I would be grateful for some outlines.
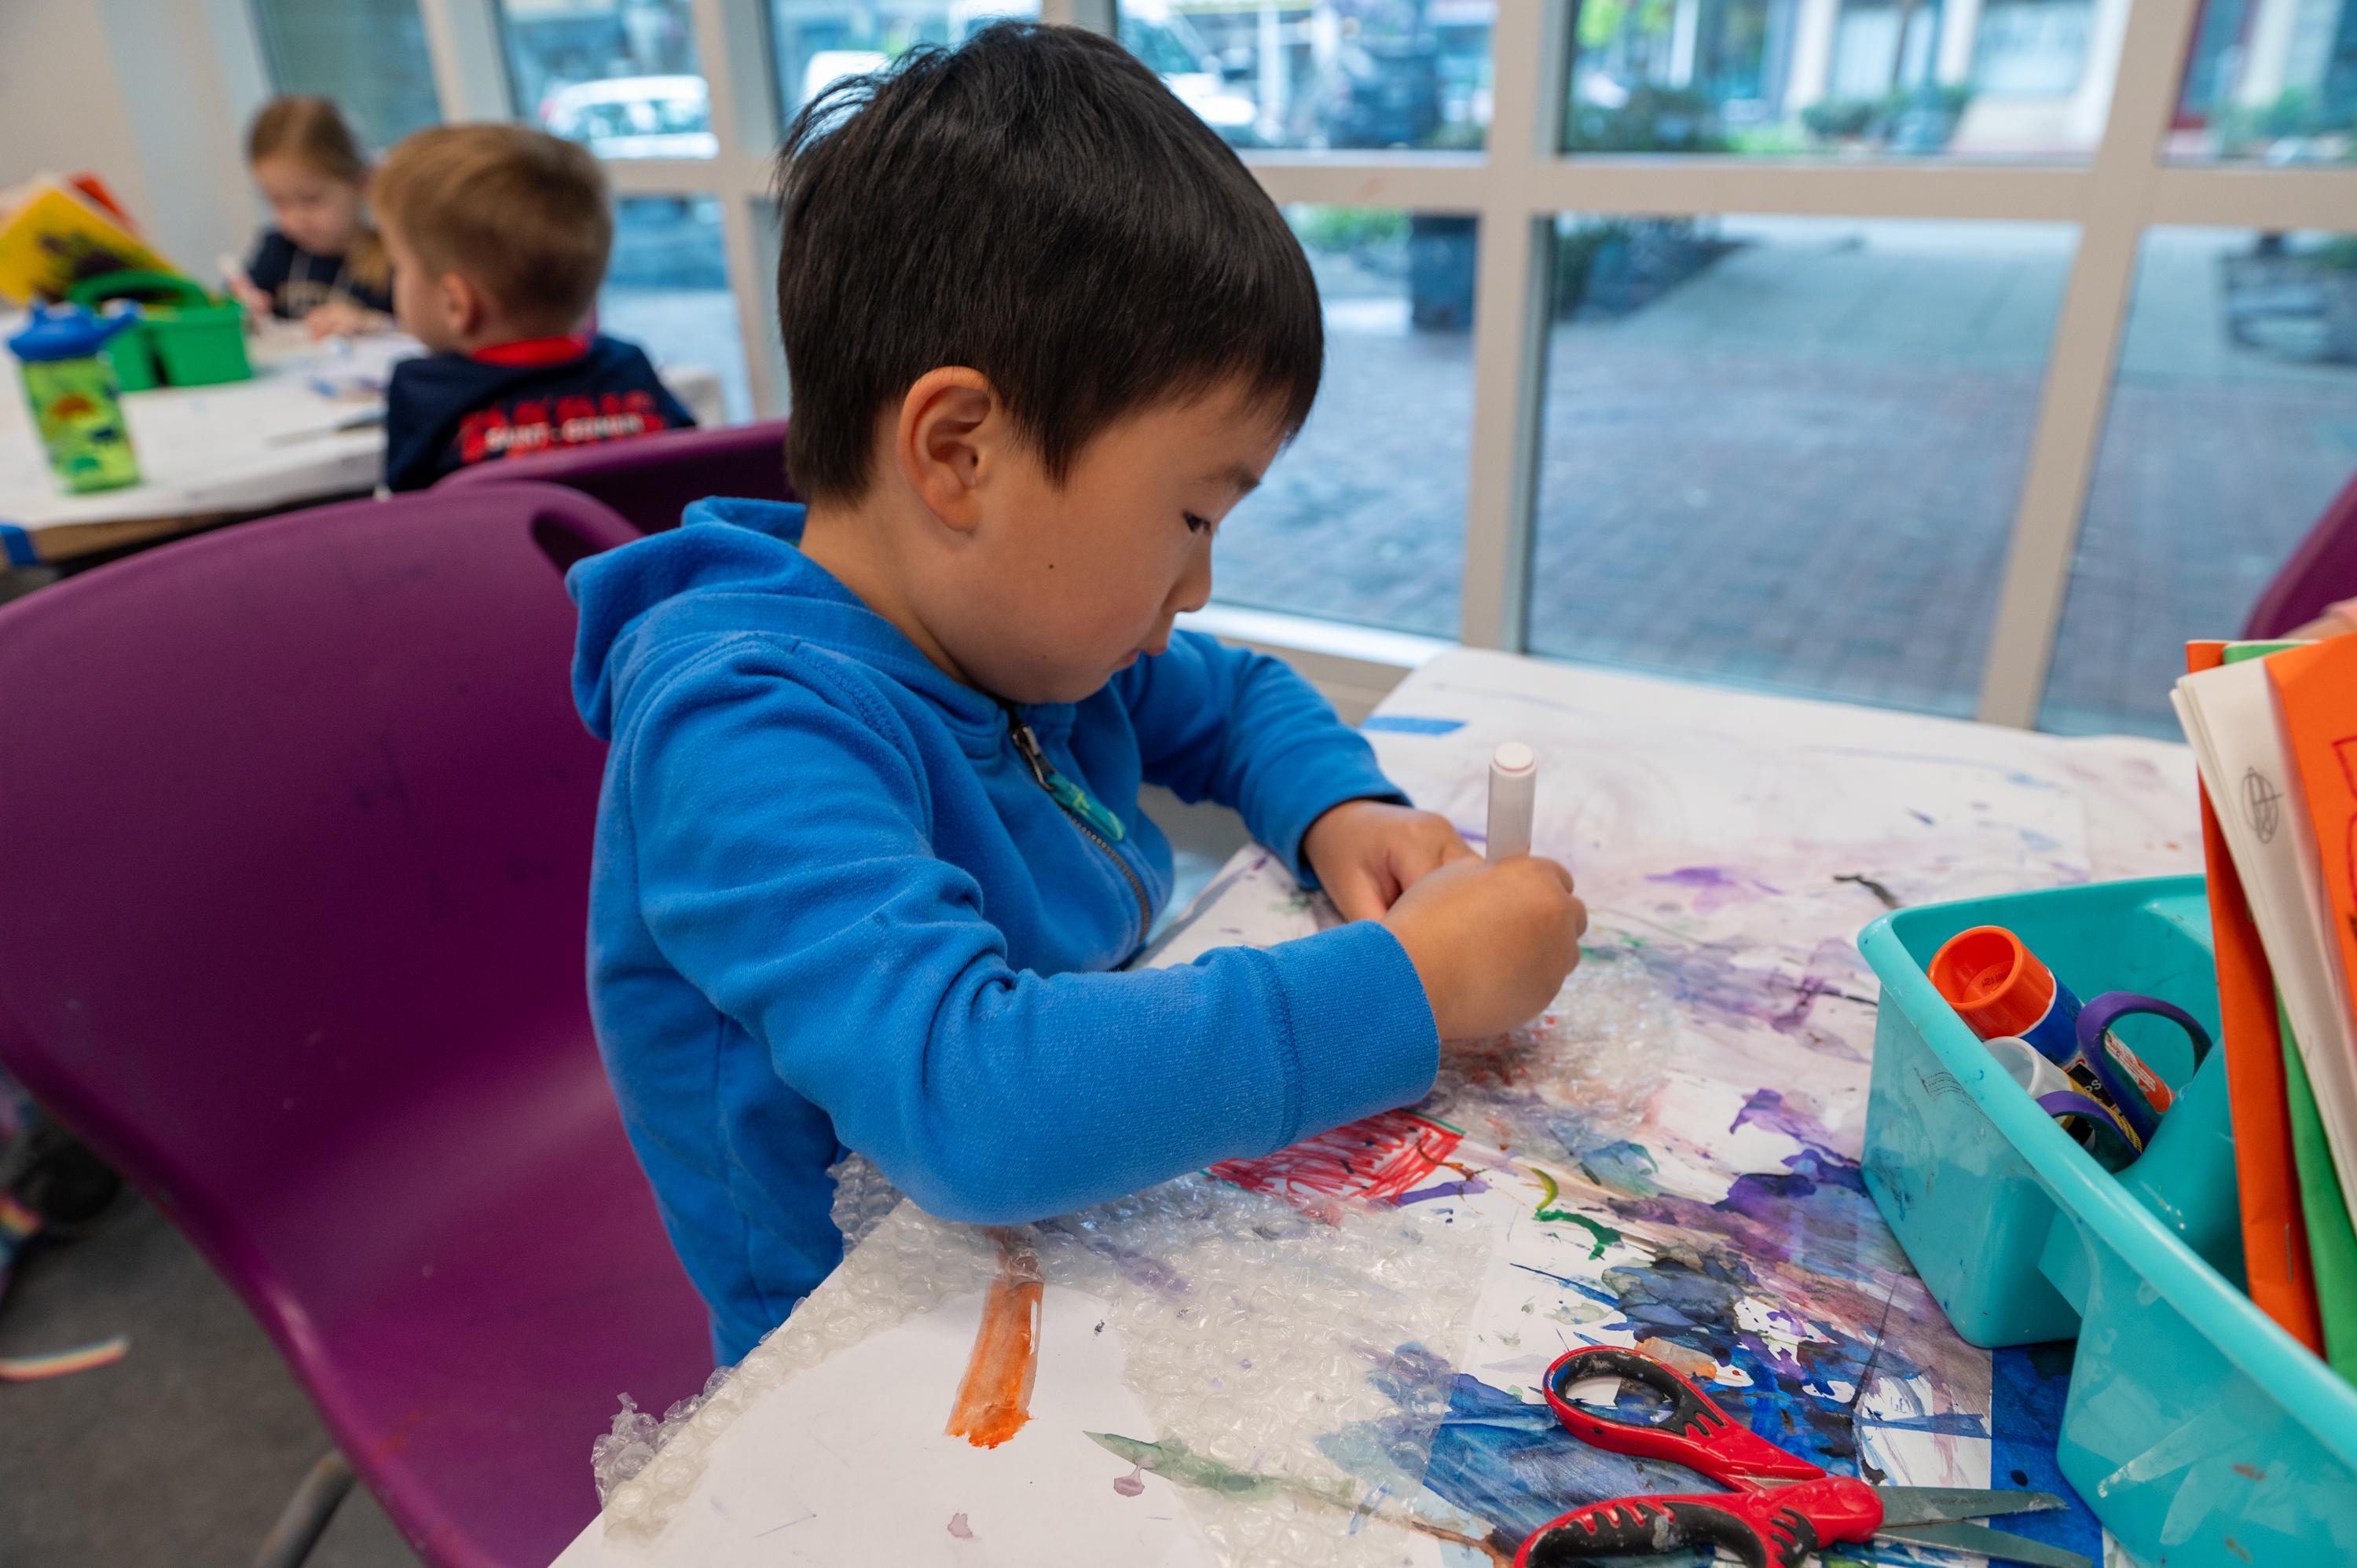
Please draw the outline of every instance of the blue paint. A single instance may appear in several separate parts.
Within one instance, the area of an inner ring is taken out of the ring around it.
[[[1560,1275],[1525,1264],[1514,1262],[1511,1266],[1544,1278],[1598,1304],[1618,1307],[1620,1304],[1618,1298],[1609,1291],[1578,1280]]]
[[[2068,1499],[2069,1509],[2013,1515],[1986,1521],[1994,1528],[2075,1551],[2100,1562],[2103,1558],[2101,1524],[2060,1472],[2053,1435],[2061,1429],[2075,1346],[2069,1341],[1996,1349],[1992,1351],[1991,1487],[2046,1491]]]
[[[1450,734],[1463,727],[1465,721],[1409,715],[1376,714],[1366,718],[1360,725],[1361,732],[1392,733],[1427,736],[1439,736]]]
[[[1612,1454],[1591,1446],[1566,1432],[1544,1403],[1527,1403],[1471,1376],[1459,1373],[1452,1383],[1448,1412],[1434,1435],[1425,1483],[1437,1494],[1518,1543],[1553,1520],[1582,1505],[1612,1498],[1649,1494],[1711,1492],[1725,1489],[1681,1466]]]
[[[1660,1169],[1651,1152],[1642,1145],[1627,1140],[1616,1140],[1579,1155],[1580,1166],[1590,1180],[1614,1192],[1629,1197],[1647,1197],[1658,1195],[1660,1188],[1653,1179]]]

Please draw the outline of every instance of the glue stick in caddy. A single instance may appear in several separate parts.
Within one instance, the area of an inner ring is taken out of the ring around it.
[[[2018,1036],[2062,1069],[2078,1087],[2104,1109],[2135,1150],[2145,1143],[2082,1051],[2076,1026],[2083,1003],[2013,932],[2002,927],[1986,926],[1964,930],[1942,946],[1928,969],[1935,988],[1981,1039]],[[2169,1088],[2135,1053],[2106,1031],[2102,1041],[2106,1054],[2136,1085],[2156,1112],[2166,1112],[2174,1099]]]

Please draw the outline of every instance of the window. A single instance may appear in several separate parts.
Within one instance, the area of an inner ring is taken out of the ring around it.
[[[1789,218],[1641,219],[1578,217],[1559,220],[1529,624],[1534,651],[1962,715],[1972,714],[2059,304],[2075,239],[2066,226]]]
[[[954,45],[990,22],[1011,17],[1037,19],[1039,0],[868,0],[856,5],[841,0],[769,0],[775,84],[782,114],[788,118],[835,80],[879,70],[907,49],[923,44]]]
[[[584,143],[603,158],[704,158],[716,155],[706,82],[701,71],[687,0],[500,0],[509,64],[519,112],[555,134]]]
[[[2176,739],[2179,732],[2168,697],[2189,639],[2237,636],[2258,594],[2357,468],[2357,236],[2177,228],[2152,230],[2146,238],[2041,715],[2042,727],[2070,731],[2136,730]]]
[[[1287,213],[1311,260],[1324,302],[1327,358],[1318,402],[1304,431],[1221,527],[1214,560],[1216,597],[1224,602],[1308,614],[1445,637],[1456,633],[1461,586],[1471,398],[1470,322],[1478,237],[1473,218],[1332,207],[1298,207]]]
[[[1225,139],[1240,148],[1469,150],[1484,146],[1491,111],[1491,34],[1498,0],[1264,0],[1246,5],[1229,0],[1121,0],[1119,38]]]
[[[316,94],[336,101],[365,140],[380,152],[414,131],[436,124],[440,118],[431,60],[417,0],[351,0],[330,5],[298,0],[255,0],[253,15],[265,53],[274,89],[282,93]]]
[[[1324,295],[1329,375],[1309,424],[1221,531],[1214,592],[1223,603],[1719,680],[2063,729],[2170,729],[2164,696],[2188,636],[2238,628],[2255,594],[2357,463],[2350,237],[2296,231],[2338,217],[2357,171],[2357,0],[250,0],[274,81],[338,96],[380,145],[432,118],[437,81],[456,119],[513,111],[583,140],[615,166],[619,226],[602,319],[670,364],[711,366],[735,413],[783,412],[786,380],[772,318],[771,107],[789,115],[830,83],[1010,15],[1104,27],[1239,152],[1300,234]],[[1485,171],[1485,153],[1535,146],[1542,102],[1556,150]],[[2245,164],[2232,181],[2155,170],[2164,160]],[[2084,355],[2120,327],[2112,393]],[[1979,166],[1903,178],[1904,159]],[[1527,249],[1533,213],[1571,213]]]
[[[1778,156],[1883,154],[1996,159],[2084,159],[2102,135],[2128,0],[1576,0],[1564,146],[1570,152],[1645,152]]]
[[[2084,70],[2094,8],[2088,0],[2010,0],[1984,7],[1976,31],[1972,81],[1981,92],[2023,97],[2068,95],[2077,89]]]
[[[617,202],[614,247],[598,305],[602,328],[640,344],[659,367],[691,366],[711,370],[719,375],[730,421],[752,417],[745,342],[726,269],[719,199],[700,196],[626,197]]]
[[[2183,73],[2169,149],[2171,158],[2188,161],[2255,159],[2277,165],[2345,160],[2357,151],[2357,0],[2206,0],[2197,23]]]

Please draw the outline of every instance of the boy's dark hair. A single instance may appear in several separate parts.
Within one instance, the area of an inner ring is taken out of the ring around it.
[[[961,364],[986,376],[1059,482],[1088,440],[1128,413],[1239,379],[1279,412],[1289,437],[1308,416],[1322,370],[1322,326],[1316,281],[1284,219],[1235,155],[1145,66],[1113,40],[1077,29],[1004,21],[983,29],[957,49],[913,49],[888,71],[839,82],[808,104],[789,129],[776,171],[782,243],[777,305],[794,399],[787,456],[795,488],[816,499],[854,499],[869,483],[876,418],[930,369]]]

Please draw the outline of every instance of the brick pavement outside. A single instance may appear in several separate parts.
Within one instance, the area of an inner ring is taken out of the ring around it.
[[[1972,712],[2071,248],[2070,231],[2050,226],[1750,222],[1730,231],[1756,241],[1631,317],[1557,324],[1550,342],[1531,623],[1534,651],[1960,714]],[[2147,250],[2044,715],[2051,728],[2175,731],[2165,696],[2188,636],[2232,633],[2267,577],[2357,464],[2357,367],[2300,364],[2229,344],[2223,332],[2215,255],[2242,237],[2177,231]],[[1218,592],[1239,602],[1455,635],[1470,401],[1470,336],[1405,331],[1402,285],[1385,313],[1375,285],[1330,265],[1328,384],[1310,426],[1222,532]]]

